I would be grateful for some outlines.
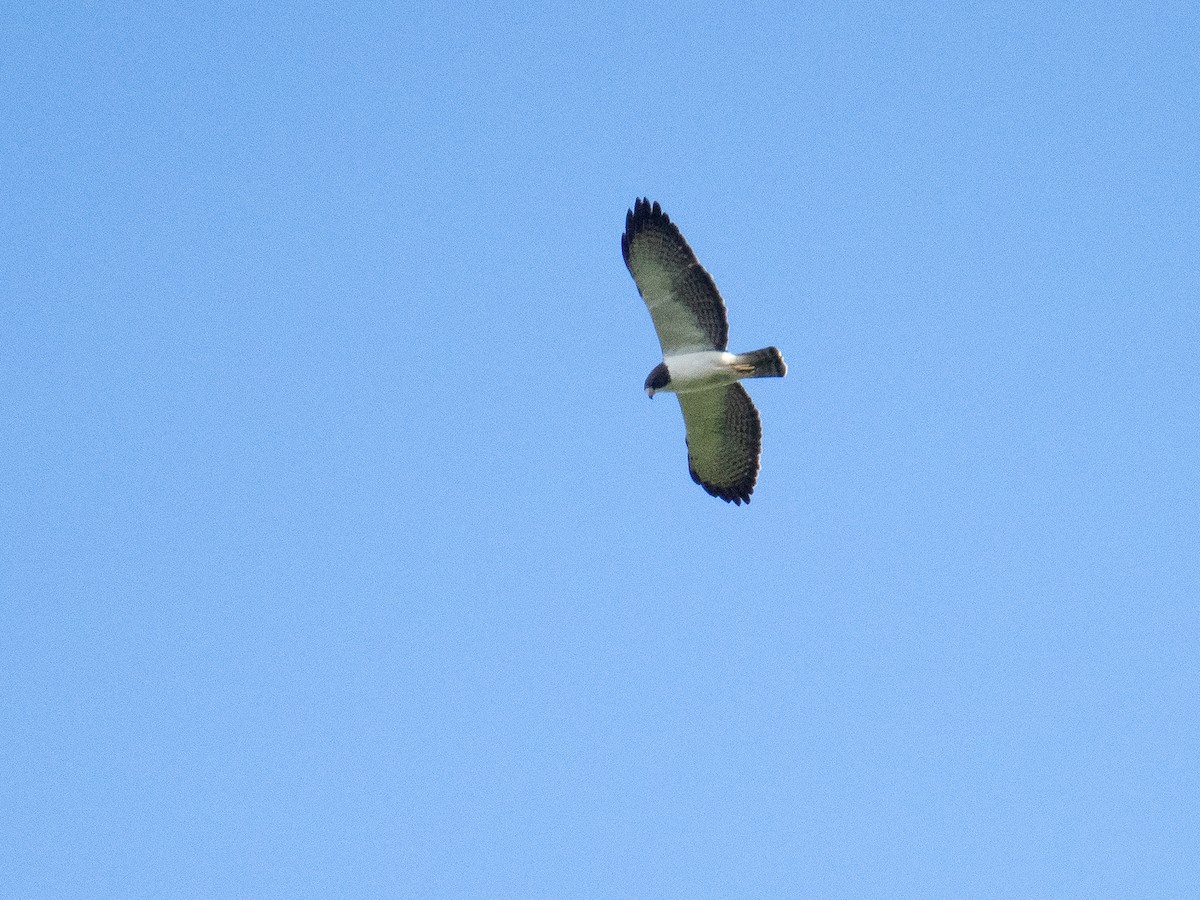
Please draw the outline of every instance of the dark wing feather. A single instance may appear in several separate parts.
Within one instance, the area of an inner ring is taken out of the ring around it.
[[[749,395],[738,382],[722,388],[677,394],[682,409],[686,427],[690,475],[710,494],[735,504],[748,503],[757,478],[761,448],[761,425],[758,413]]]
[[[710,274],[701,266],[677,227],[661,209],[658,203],[639,198],[627,215],[625,232],[621,238],[623,257],[652,316],[664,355],[706,350],[726,350],[728,327],[725,306]]]

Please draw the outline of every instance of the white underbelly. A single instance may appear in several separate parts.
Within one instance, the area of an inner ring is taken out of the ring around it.
[[[664,359],[670,375],[670,381],[664,390],[678,393],[708,389],[731,383],[738,380],[738,373],[731,367],[736,358],[734,354],[721,351],[700,351],[691,353],[669,356]]]

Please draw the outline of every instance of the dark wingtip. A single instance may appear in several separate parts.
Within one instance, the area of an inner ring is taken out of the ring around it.
[[[694,482],[703,488],[709,495],[739,506],[743,503],[749,504],[755,485],[756,480],[751,480],[748,485],[744,482],[738,485],[724,486],[718,486],[704,482],[691,466],[689,460],[689,472]]]
[[[652,203],[646,198],[636,198],[632,209],[627,210],[625,229],[622,239],[622,257],[628,266],[630,259],[630,248],[633,238],[642,231],[650,224],[669,224],[669,218],[662,210],[657,201]]]
[[[740,506],[743,503],[750,504],[752,489],[748,490],[730,489],[720,490],[714,490],[710,489],[705,485],[706,490],[711,494],[729,503]]]
[[[627,211],[626,226],[626,234],[632,236],[643,229],[647,223],[652,222],[663,224],[669,224],[670,220],[657,201],[652,202],[647,198],[637,198],[632,209]]]

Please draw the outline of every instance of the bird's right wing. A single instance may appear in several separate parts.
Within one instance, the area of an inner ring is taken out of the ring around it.
[[[741,384],[735,382],[726,387],[677,394],[685,420],[690,474],[709,494],[736,504],[749,503],[757,478],[761,448],[761,425],[758,413],[750,397]]]

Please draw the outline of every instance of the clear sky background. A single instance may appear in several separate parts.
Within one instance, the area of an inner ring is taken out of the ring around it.
[[[1179,897],[1200,895],[1200,363],[1200,16],[1194,3],[1037,3],[655,4],[6,4],[0,34],[0,509],[0,894],[15,897]],[[764,420],[763,468],[752,505],[736,508],[708,496],[689,479],[678,403],[641,391],[659,344],[618,249],[626,209],[642,194],[662,203],[715,278],[730,308],[732,348],[782,347],[789,377],[749,385]]]

